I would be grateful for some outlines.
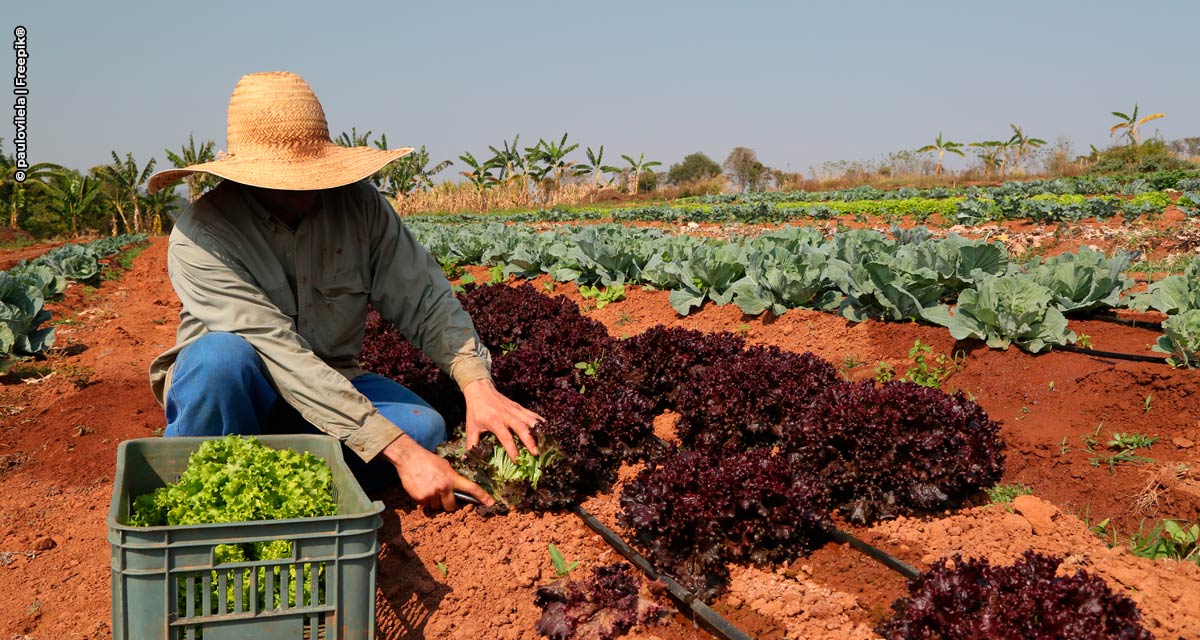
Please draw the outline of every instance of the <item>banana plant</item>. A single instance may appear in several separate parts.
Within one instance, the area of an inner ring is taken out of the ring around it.
[[[646,161],[644,157],[644,153],[641,153],[636,161],[626,154],[621,156],[630,166],[629,170],[632,172],[632,181],[631,192],[634,196],[638,193],[639,179],[642,172],[655,166],[661,166],[662,163],[658,161]]]
[[[452,165],[452,161],[446,159],[429,168],[431,158],[423,144],[420,148],[389,164],[374,175],[373,179],[385,194],[393,198],[408,196],[413,192],[433,187],[432,177]],[[387,134],[381,134],[381,138],[373,144],[381,150],[388,150]]]
[[[526,157],[522,155],[519,146],[519,134],[516,134],[511,144],[506,140],[502,140],[502,149],[489,145],[489,149],[494,155],[488,162],[499,168],[498,180],[508,183],[521,179],[526,172],[527,166]]]
[[[961,157],[965,155],[961,149],[962,143],[944,140],[941,131],[934,144],[927,145],[917,150],[917,153],[921,153],[933,151],[937,151],[937,163],[934,174],[940,176],[942,172],[944,153],[948,152],[956,154]]]
[[[371,133],[371,131],[368,131],[362,135],[358,135],[355,127],[353,127],[350,133],[343,132],[333,141],[337,144],[344,147],[351,147],[368,146]]]
[[[621,173],[621,169],[616,167],[608,166],[603,164],[604,148],[602,144],[595,153],[590,147],[586,148],[586,152],[587,162],[582,162],[577,164],[574,171],[574,176],[594,176],[595,186],[600,187],[602,174],[612,174]]]
[[[152,220],[152,229],[154,233],[161,234],[164,230],[163,219],[179,207],[175,203],[175,193],[171,190],[160,190],[153,194],[139,194],[139,200],[148,219]]]
[[[53,176],[56,172],[64,169],[59,165],[47,162],[37,163],[24,170],[18,168],[15,155],[11,158],[0,154],[0,183],[12,182],[14,188],[9,203],[9,226],[14,229],[18,228],[19,217],[25,205],[25,191],[30,186],[45,187],[46,183],[43,179]],[[19,171],[23,171],[25,176],[22,182],[15,181]]]
[[[1006,158],[1005,153],[1006,143],[998,140],[982,141],[969,143],[969,147],[981,149],[977,153],[986,173],[990,173],[995,170],[1001,177],[1004,175],[1004,170]]]
[[[179,154],[166,148],[165,152],[168,159],[175,167],[180,168],[212,161],[215,159],[215,142],[210,140],[197,147],[193,135],[189,133],[189,139],[186,146],[181,146]],[[184,179],[188,189],[188,196],[189,202],[194,202],[204,193],[215,186],[220,179],[204,172],[197,172],[191,174]]]
[[[563,173],[569,170],[573,163],[565,159],[568,154],[578,148],[578,144],[567,145],[568,134],[564,133],[559,142],[540,140],[533,148],[525,148],[529,158],[544,165],[538,173],[538,180],[544,179],[548,174],[553,174],[554,189],[556,193],[561,184],[561,180]]]
[[[64,169],[54,174],[54,179],[45,186],[52,199],[48,209],[68,222],[72,238],[78,235],[80,219],[93,205],[101,194],[99,187],[96,181],[87,176],[80,177],[73,171]],[[168,190],[159,191],[174,197]]]
[[[1013,162],[1014,170],[1020,170],[1024,156],[1031,149],[1035,149],[1046,145],[1046,140],[1026,136],[1023,132],[1022,128],[1015,124],[1009,124],[1014,133],[1011,138],[1007,141],[1007,145],[1013,150]]]
[[[486,191],[498,183],[497,177],[491,173],[494,166],[490,161],[479,162],[470,152],[466,152],[458,158],[466,165],[471,168],[471,171],[460,171],[460,174],[467,178],[470,183],[474,186],[478,194],[480,210],[487,212]]]
[[[139,198],[139,192],[153,172],[156,162],[152,157],[141,170],[130,151],[123,161],[116,152],[112,151],[113,164],[103,167],[101,176],[114,188],[110,198],[115,211],[111,221],[113,236],[117,233],[116,216],[119,215],[126,228],[135,233],[142,233],[144,229]],[[133,222],[131,227],[125,213],[125,205],[132,205]]]
[[[1136,147],[1139,142],[1139,138],[1138,129],[1147,122],[1164,117],[1164,113],[1155,113],[1138,119],[1138,105],[1137,102],[1131,116],[1123,113],[1115,111],[1111,114],[1122,121],[1110,127],[1110,135],[1114,135],[1119,131],[1124,129],[1124,135],[1129,139],[1131,147]]]

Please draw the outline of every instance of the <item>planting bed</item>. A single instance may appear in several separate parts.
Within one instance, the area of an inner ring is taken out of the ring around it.
[[[814,352],[851,380],[870,380],[881,360],[901,374],[913,364],[907,353],[917,339],[943,355],[963,350],[962,364],[941,387],[966,392],[997,422],[1007,447],[1003,483],[1024,483],[1035,492],[1007,507],[976,498],[960,511],[856,525],[839,518],[842,527],[921,569],[957,552],[1009,565],[1028,549],[1065,556],[1064,569],[1085,568],[1134,601],[1143,613],[1143,623],[1157,638],[1200,637],[1200,569],[1193,564],[1135,558],[1121,547],[1111,549],[1088,528],[1108,518],[1108,530],[1127,538],[1145,518],[1200,519],[1200,474],[1176,469],[1178,463],[1198,463],[1197,373],[1156,364],[1109,360],[1057,351],[1042,355],[988,349],[978,341],[956,342],[944,328],[907,323],[849,322],[834,314],[795,308],[781,316],[746,316],[735,306],[706,306],[682,318],[669,306],[667,293],[627,287],[627,299],[597,310],[569,284],[548,285],[544,276],[533,281],[533,288],[567,296],[615,338],[634,337],[657,325],[738,333],[750,345],[775,345],[792,352]],[[103,518],[111,490],[116,446],[123,439],[153,435],[164,423],[145,380],[149,361],[173,342],[178,304],[165,274],[166,239],[155,239],[121,281],[107,282],[93,293],[74,286],[49,307],[60,324],[56,346],[47,360],[24,365],[0,385],[0,638],[109,638],[109,554]],[[584,573],[621,559],[572,514],[518,512],[485,518],[469,507],[456,513],[427,515],[397,491],[386,492],[376,611],[381,638],[531,638],[541,611],[534,604],[535,589],[556,577],[547,549],[551,542]],[[828,542],[810,554],[757,566],[731,564],[727,589],[713,601],[714,608],[755,638],[871,638],[897,598],[907,595],[903,579],[843,545]],[[1093,466],[1081,440],[1102,424],[1099,440],[1119,432],[1140,432],[1161,437],[1147,455],[1154,463]],[[1146,354],[1159,332],[1098,321],[1071,321],[1072,330],[1090,335],[1096,348]],[[642,470],[641,462],[620,465],[614,490],[587,498],[582,505],[629,540],[637,537],[621,525],[620,491]],[[1097,242],[1087,234],[1110,225],[1083,225],[1079,236],[1066,239],[1024,224],[1019,233],[1037,234],[1048,254]],[[630,637],[687,638],[702,635],[681,615],[673,615],[666,626],[636,629]],[[670,410],[654,418],[654,433],[671,439],[680,415]],[[479,282],[489,279],[486,268],[467,268]]]

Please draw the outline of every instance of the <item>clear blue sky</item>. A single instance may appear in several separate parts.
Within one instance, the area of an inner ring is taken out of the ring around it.
[[[820,161],[865,159],[930,142],[940,130],[955,141],[1006,137],[1010,121],[1023,125],[1027,134],[1050,140],[1067,135],[1078,152],[1109,143],[1110,112],[1141,108],[1168,114],[1146,128],[1168,139],[1200,135],[1200,96],[1194,38],[1200,3],[1184,0],[1154,2],[728,2],[491,2],[351,3],[214,1],[160,2],[5,2],[0,11],[9,41],[17,23],[29,28],[30,69],[29,148],[32,161],[54,161],[80,169],[109,161],[109,150],[132,151],[141,163],[153,155],[166,168],[165,146],[177,150],[191,132],[224,148],[227,98],[241,74],[281,69],[303,74],[322,100],[333,134],[351,128],[387,133],[392,147],[426,145],[435,160],[454,158],[466,149],[478,154],[519,132],[528,144],[569,131],[572,141],[634,156],[641,152],[669,164],[698,149],[720,162],[734,145],[750,146],[771,166],[802,171]],[[12,127],[10,114],[0,120],[0,136],[11,153]],[[12,53],[0,55],[0,78],[11,78]]]

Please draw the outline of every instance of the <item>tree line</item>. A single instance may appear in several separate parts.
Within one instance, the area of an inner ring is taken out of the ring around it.
[[[468,151],[457,157],[459,172],[471,191],[463,193],[474,201],[466,205],[483,212],[490,208],[490,197],[504,191],[503,206],[556,206],[567,187],[590,194],[611,191],[634,195],[655,189],[662,183],[679,187],[682,194],[690,184],[707,193],[718,193],[730,186],[739,191],[801,188],[802,175],[765,166],[751,147],[736,146],[720,164],[702,152],[693,152],[664,171],[654,171],[664,163],[639,155],[619,155],[620,161],[612,162],[604,147],[585,147],[582,160],[568,158],[581,147],[565,133],[559,138],[540,138],[533,145],[522,146],[519,135],[487,148],[490,154],[477,156]],[[16,156],[5,154],[0,141],[0,216],[7,214],[7,226],[40,237],[106,233],[162,233],[170,229],[173,214],[217,185],[221,179],[202,173],[189,175],[184,182],[186,197],[179,197],[174,189],[146,194],[145,185],[158,163],[154,157],[140,164],[131,153],[111,152],[111,162],[81,172],[52,163],[38,163],[27,169],[25,182],[16,182]],[[1151,171],[1191,166],[1186,159],[1200,154],[1200,138],[1186,138],[1169,144],[1157,139],[1142,141],[1141,126],[1165,115],[1156,113],[1140,117],[1137,103],[1131,113],[1111,112],[1117,121],[1109,131],[1128,142],[1102,151],[1092,146],[1090,155],[1075,157],[1073,166],[1100,173]],[[1015,122],[1008,138],[965,143],[950,140],[940,132],[932,144],[888,156],[898,162],[911,163],[915,156],[934,154],[933,174],[941,177],[945,153],[966,157],[965,149],[974,149],[985,177],[1022,173],[1046,140],[1027,135]],[[372,174],[370,182],[401,205],[415,194],[435,189],[434,177],[456,164],[453,159],[434,162],[424,146]],[[215,141],[199,142],[191,135],[177,150],[165,149],[166,158],[176,168],[215,160]],[[335,137],[333,142],[346,147],[368,146],[388,150],[386,134],[374,140],[370,131],[361,134],[354,128]],[[858,164],[826,163],[828,167],[842,166],[847,177],[863,175]],[[1054,154],[1064,155],[1066,150],[1056,147]],[[1061,157],[1064,174],[1068,160]]]

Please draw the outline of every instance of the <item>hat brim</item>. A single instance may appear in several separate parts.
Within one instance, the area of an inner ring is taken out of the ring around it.
[[[366,147],[344,147],[331,143],[315,153],[301,158],[268,157],[242,153],[210,162],[157,172],[151,176],[147,184],[147,191],[152,194],[196,172],[203,172],[246,185],[281,190],[315,190],[339,187],[365,179],[389,163],[413,152],[412,148],[383,150]]]

